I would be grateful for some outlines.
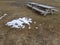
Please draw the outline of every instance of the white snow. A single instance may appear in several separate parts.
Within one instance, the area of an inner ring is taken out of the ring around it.
[[[11,21],[6,23],[6,25],[11,27],[12,28],[25,28],[25,25],[23,24],[27,24],[29,27],[31,22],[32,24],[32,19],[31,18],[23,17],[15,20],[13,20]]]

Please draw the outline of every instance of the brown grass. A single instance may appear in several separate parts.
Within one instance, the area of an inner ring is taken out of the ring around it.
[[[25,6],[21,6],[15,3],[17,2],[13,1],[14,2],[10,1],[12,2],[6,1],[8,2],[4,1],[0,1],[0,16],[4,14],[5,13],[9,14],[1,20],[0,21],[0,45],[60,45],[60,11],[59,11],[55,14],[54,15],[50,15],[44,16],[46,17],[39,15],[41,14],[38,14],[32,10],[29,9]],[[32,22],[31,26],[31,30],[30,28],[29,30],[27,25],[25,29],[12,29],[9,27],[5,26],[6,22],[11,21],[13,19],[20,18],[18,17],[23,17],[23,16],[27,17],[31,17],[33,19],[33,23],[35,20],[37,23],[38,24],[33,24]],[[35,2],[47,4],[55,6],[58,10],[60,10],[60,3],[52,1],[53,0],[34,0]],[[40,27],[37,29],[35,29],[35,27]]]

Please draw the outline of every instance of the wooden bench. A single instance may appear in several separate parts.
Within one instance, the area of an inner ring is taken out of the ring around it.
[[[45,16],[46,15],[51,12],[45,11],[44,11],[31,5],[27,4],[27,6],[39,12]]]
[[[57,11],[59,10],[54,9],[56,8],[51,6],[45,5],[44,5],[32,2],[27,3],[32,7],[30,8],[34,7],[38,8],[39,7],[42,7],[38,10],[42,10],[40,9],[43,8],[43,10],[39,12],[42,12],[45,8],[45,12],[48,11],[51,13],[49,14],[53,14]],[[37,7],[36,7],[36,6],[37,6]]]

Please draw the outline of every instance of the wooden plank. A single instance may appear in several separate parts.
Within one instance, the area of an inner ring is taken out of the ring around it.
[[[56,7],[54,7],[45,5],[32,2],[29,2],[29,4],[40,6],[46,8],[50,9],[48,8],[52,9]]]
[[[4,15],[0,17],[0,20],[7,15],[8,14],[4,14]]]

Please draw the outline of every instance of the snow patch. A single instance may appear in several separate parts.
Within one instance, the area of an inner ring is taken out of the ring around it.
[[[10,26],[12,28],[25,28],[25,24],[29,26],[30,26],[30,23],[32,23],[32,19],[31,18],[23,17],[21,18],[19,18],[6,23],[5,25]]]

